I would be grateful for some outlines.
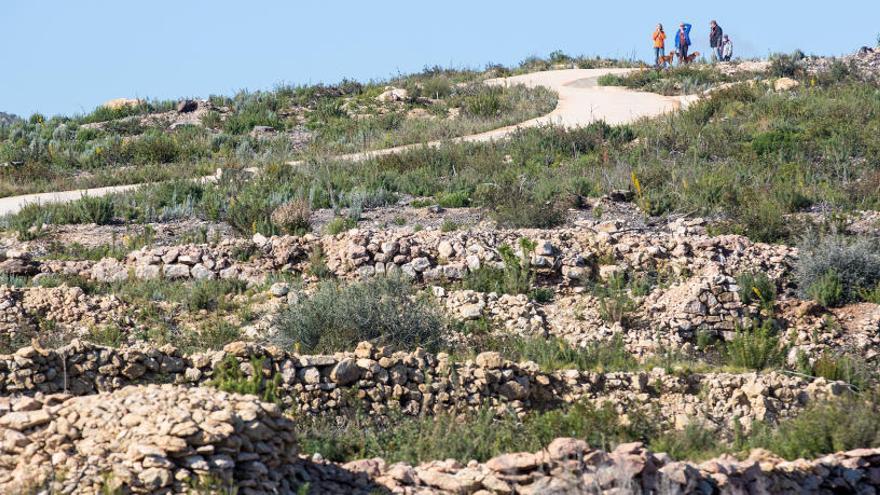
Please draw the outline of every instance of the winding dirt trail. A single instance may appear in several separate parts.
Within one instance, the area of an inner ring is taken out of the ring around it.
[[[549,114],[517,124],[450,140],[445,142],[482,142],[503,139],[522,128],[551,125],[570,127],[584,126],[601,119],[612,125],[629,123],[645,117],[651,117],[675,111],[688,103],[687,98],[663,96],[651,93],[633,91],[619,87],[603,87],[598,84],[599,77],[606,74],[624,74],[635,69],[565,69],[539,72],[487,81],[490,85],[510,85],[523,84],[530,87],[543,86],[559,93],[557,107]],[[144,184],[133,184],[86,189],[30,194],[0,198],[0,216],[16,213],[29,204],[63,203],[76,200],[85,195],[94,197],[133,190]],[[374,157],[397,153],[425,146],[437,147],[444,141],[434,141],[378,150],[342,155],[336,158],[346,160],[361,161]],[[216,180],[216,175],[199,179],[205,181]],[[303,162],[295,161],[289,165],[297,165]]]

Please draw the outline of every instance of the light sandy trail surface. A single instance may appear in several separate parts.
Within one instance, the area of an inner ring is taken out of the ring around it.
[[[552,125],[558,125],[570,128],[582,126],[601,120],[613,125],[629,123],[642,118],[656,116],[677,110],[690,101],[686,98],[661,96],[657,94],[633,91],[620,87],[603,87],[598,84],[599,77],[606,74],[624,74],[634,69],[567,69],[540,72],[486,81],[489,85],[510,85],[543,86],[558,93],[557,107],[549,114],[517,124],[450,140],[415,144],[337,156],[341,160],[359,161],[427,146],[436,147],[445,142],[483,142],[504,139],[522,128]],[[37,203],[41,204],[71,202],[85,195],[94,197],[133,190],[143,184],[134,184],[67,191],[40,193],[0,198],[0,216],[16,213],[28,204]],[[216,180],[216,175],[200,179],[205,181]],[[289,165],[298,165],[303,162],[295,161]]]

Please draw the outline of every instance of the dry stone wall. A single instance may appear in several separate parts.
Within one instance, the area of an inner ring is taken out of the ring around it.
[[[277,236],[268,239],[257,234],[253,240],[226,240],[218,244],[146,248],[130,253],[123,262],[108,258],[99,262],[16,260],[5,272],[24,270],[31,272],[78,274],[101,281],[118,281],[133,277],[145,279],[162,278],[173,280],[227,278],[261,281],[269,271],[302,271],[307,268],[309,255],[320,245],[329,269],[339,277],[359,277],[398,272],[428,283],[441,280],[456,280],[483,266],[502,263],[498,250],[504,244],[516,247],[521,237],[538,242],[535,251],[527,254],[542,277],[568,285],[577,285],[580,281],[629,269],[642,270],[664,266],[678,273],[700,274],[708,267],[723,267],[728,276],[744,270],[759,270],[778,280],[788,273],[798,253],[793,248],[756,243],[739,236],[708,236],[683,230],[661,231],[620,230],[617,224],[601,224],[580,228],[552,230],[468,231],[448,233],[427,230],[421,232],[354,230],[334,236]]]
[[[6,395],[67,393],[85,395],[116,390],[135,383],[172,383],[202,385],[210,382],[218,365],[233,355],[245,375],[261,372],[267,378],[278,376],[278,394],[285,406],[301,414],[342,413],[355,407],[380,416],[396,410],[412,415],[472,409],[488,406],[522,413],[582,401],[611,405],[623,416],[644,408],[679,428],[694,420],[726,430],[738,419],[746,428],[755,420],[772,422],[795,413],[813,400],[846,393],[844,384],[817,379],[813,381],[780,373],[750,374],[709,373],[678,376],[662,371],[605,373],[571,370],[544,372],[532,362],[513,363],[492,352],[482,353],[472,360],[453,363],[446,354],[433,355],[420,350],[397,353],[362,342],[355,351],[328,356],[292,355],[277,349],[238,342],[228,345],[225,350],[182,357],[173,347],[114,349],[76,342],[54,351],[27,347],[0,359],[0,393]]]

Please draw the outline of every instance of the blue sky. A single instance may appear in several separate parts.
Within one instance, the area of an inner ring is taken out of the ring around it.
[[[532,54],[543,55],[557,49],[576,54],[650,58],[650,34],[657,22],[663,22],[669,32],[683,19],[694,23],[695,49],[706,52],[708,23],[714,17],[734,39],[737,55],[758,56],[800,48],[809,53],[842,54],[875,43],[880,27],[880,0],[838,1],[817,8],[819,2],[755,0],[717,2],[601,1],[447,0],[443,1],[393,0],[316,2],[269,0],[3,0],[0,6],[3,38],[0,53],[4,69],[0,77],[0,110],[27,116],[36,110],[49,115],[86,112],[107,99],[119,97],[171,98],[231,93],[239,89],[268,89],[281,82],[298,83],[334,82],[344,77],[366,80],[415,71],[430,65],[481,67],[488,62],[513,64]]]

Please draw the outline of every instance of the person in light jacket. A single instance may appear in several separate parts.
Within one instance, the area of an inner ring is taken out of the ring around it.
[[[660,67],[661,65],[661,57],[665,57],[665,45],[666,35],[662,24],[658,24],[653,36],[653,44],[655,56],[655,66]],[[665,62],[662,63],[665,67]]]
[[[728,62],[732,59],[733,53],[733,45],[728,35],[724,35],[724,40],[722,44],[722,61]]]
[[[713,59],[717,61],[723,59],[722,47],[723,43],[723,30],[719,24],[713,19],[710,24],[710,46],[713,52]]]
[[[679,57],[679,64],[686,64],[687,62],[688,51],[691,44],[690,33],[692,25],[687,23],[681,23],[675,38],[675,44]]]

